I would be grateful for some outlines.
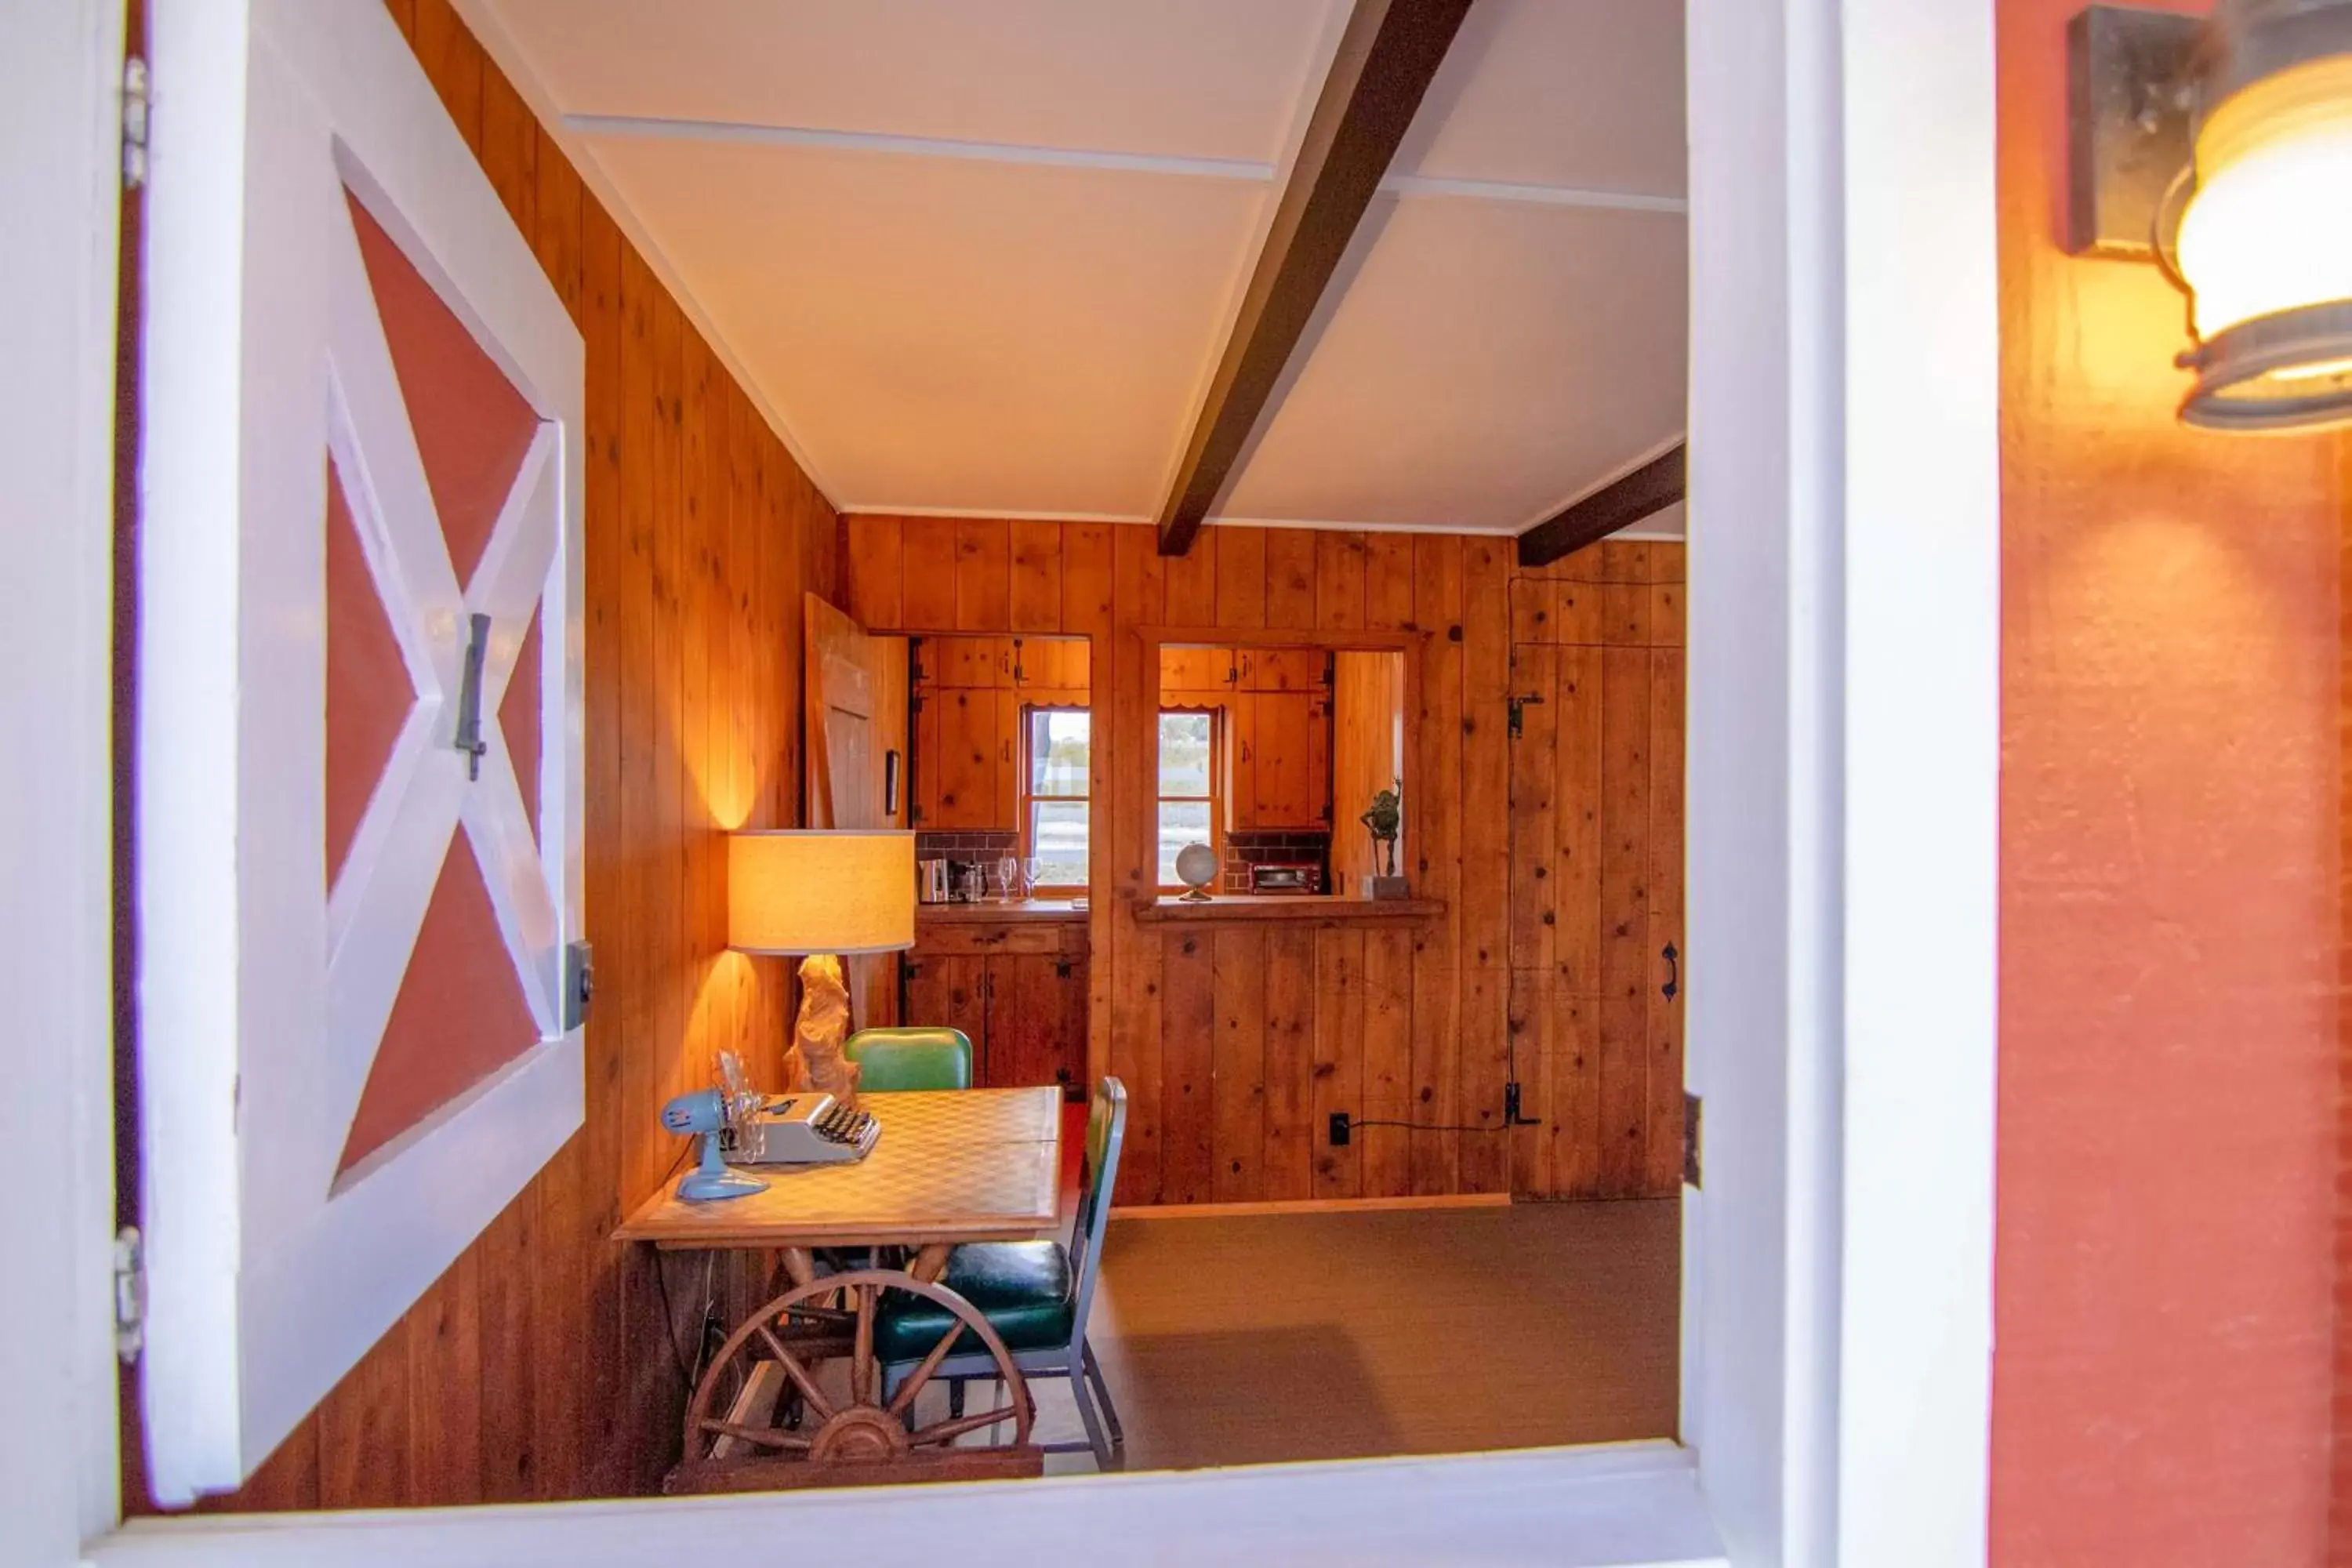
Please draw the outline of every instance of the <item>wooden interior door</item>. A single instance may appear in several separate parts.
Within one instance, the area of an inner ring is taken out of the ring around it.
[[[907,826],[908,643],[903,637],[876,636],[814,593],[804,598],[807,822],[812,828],[888,827]],[[897,959],[892,954],[845,959],[853,1028],[887,1026],[898,1021]]]
[[[1510,667],[1509,885],[1510,1032],[1524,1112],[1540,1124],[1513,1132],[1512,1190],[1524,1197],[1593,1198],[1671,1195],[1679,1191],[1682,1152],[1681,951],[1683,661],[1679,647],[1515,643]]]
[[[149,1488],[167,1506],[237,1487],[505,1207],[582,1122],[581,1007],[572,945],[583,937],[581,698],[584,356],[579,332],[381,3],[310,0],[299,5],[226,6],[159,31],[159,76],[174,82],[152,165],[142,417],[146,444],[138,628],[139,1199],[149,1273],[142,1391]]]

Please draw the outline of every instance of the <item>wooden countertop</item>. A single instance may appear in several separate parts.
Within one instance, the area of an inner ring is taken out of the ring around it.
[[[976,924],[993,925],[1057,921],[1086,921],[1088,911],[1072,900],[1045,899],[1003,902],[918,904],[917,926],[930,924]]]
[[[1206,901],[1189,902],[1173,894],[1134,908],[1138,922],[1216,922],[1232,923],[1289,921],[1354,924],[1428,919],[1446,912],[1445,900],[1423,898],[1376,900],[1350,896],[1285,895],[1219,895]]]

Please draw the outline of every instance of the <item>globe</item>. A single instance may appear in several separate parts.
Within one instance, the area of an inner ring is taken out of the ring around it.
[[[1189,900],[1206,900],[1210,895],[1204,890],[1214,882],[1218,873],[1218,859],[1210,846],[1193,842],[1179,851],[1173,864],[1178,877],[1191,890],[1182,896]]]

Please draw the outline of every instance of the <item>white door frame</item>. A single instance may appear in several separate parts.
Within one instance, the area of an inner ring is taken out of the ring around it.
[[[1691,779],[1692,1081],[1707,1096],[1706,1193],[1690,1205],[1685,1415],[1696,1455],[1656,1446],[869,1493],[136,1525],[112,1531],[113,1402],[92,1353],[105,1328],[102,1221],[110,1194],[105,910],[106,432],[111,252],[109,28],[87,0],[12,15],[0,100],[42,132],[46,162],[12,132],[0,173],[12,217],[52,247],[0,264],[49,269],[16,296],[58,302],[58,330],[10,357],[11,375],[58,394],[2,422],[13,496],[49,506],[10,619],[9,727],[44,742],[7,753],[4,965],[15,985],[0,1110],[1,1245],[19,1276],[0,1302],[0,1556],[68,1562],[78,1540],[100,1562],[514,1560],[641,1561],[647,1551],[817,1528],[901,1540],[911,1520],[987,1557],[1073,1532],[1143,1542],[1171,1558],[1315,1528],[1332,1559],[1396,1547],[1400,1508],[1447,1518],[1461,1554],[1498,1556],[1537,1539],[1587,1563],[1955,1564],[1983,1560],[1990,1363],[1998,668],[1998,499],[1992,22],[1990,0],[1847,6],[1835,0],[1690,0],[1693,247]]]

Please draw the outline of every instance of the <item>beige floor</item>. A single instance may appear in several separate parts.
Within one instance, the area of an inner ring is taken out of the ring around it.
[[[1677,1391],[1680,1205],[1667,1201],[1220,1218],[1114,1219],[1106,1250],[1104,1292],[1091,1333],[1126,1426],[1129,1468],[1156,1468],[1596,1442],[1674,1436]],[[1065,1384],[1038,1384],[1041,1441],[1082,1436]],[[1055,1458],[1053,1471],[1091,1469],[1089,1459]]]

